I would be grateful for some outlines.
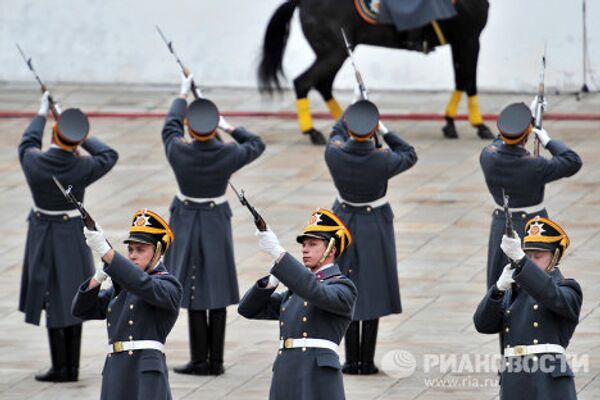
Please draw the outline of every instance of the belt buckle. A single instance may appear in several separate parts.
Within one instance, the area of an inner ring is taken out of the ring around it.
[[[113,344],[113,352],[118,353],[123,351],[123,343],[122,341],[118,341],[114,343]]]
[[[289,349],[293,347],[293,340],[292,338],[288,338],[284,340],[284,346],[282,346],[286,349]]]
[[[527,347],[523,345],[519,345],[514,347],[514,354],[517,356],[522,356],[527,355]]]

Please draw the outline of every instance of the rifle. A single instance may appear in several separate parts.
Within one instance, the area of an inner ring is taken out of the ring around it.
[[[355,78],[357,82],[361,95],[361,99],[368,100],[368,97],[366,87],[362,78],[362,76],[355,63],[352,49],[347,37],[343,28],[340,27],[343,38],[347,52],[351,61],[351,64],[354,70],[355,74]],[[378,149],[382,147],[380,135],[378,128],[374,136],[375,144]]]
[[[542,124],[544,108],[544,92],[545,90],[544,79],[546,63],[546,58],[545,54],[546,52],[544,49],[544,53],[542,57],[542,63],[540,71],[540,80],[537,93],[534,120],[534,127],[538,129],[542,129]],[[537,157],[539,156],[540,148],[540,142],[536,135],[534,141],[534,156]]]
[[[267,225],[265,221],[262,217],[256,210],[248,201],[246,198],[243,190],[238,192],[230,181],[229,184],[236,194],[240,202],[244,206],[246,206],[254,218],[254,222],[258,230],[263,232],[267,230]]]
[[[86,227],[91,230],[98,230],[95,222],[79,201],[75,197],[71,192],[73,187],[70,185],[65,189],[55,176],[51,176],[57,186],[68,202],[69,202],[75,205],[81,215],[81,216]]]
[[[41,88],[41,92],[44,93],[49,90],[43,82],[35,70],[32,64],[32,58],[28,58],[25,54],[21,47],[17,43],[16,46],[29,69],[34,75]],[[51,95],[48,96],[49,103],[49,107],[55,120],[57,120],[61,112],[60,108]]]
[[[190,71],[187,67],[186,68],[178,56],[173,47],[173,42],[168,40],[158,25],[156,25],[156,29],[170,52],[174,57],[177,63],[180,67],[185,77],[189,77]],[[202,92],[198,85],[192,79],[191,85],[192,93],[196,99],[204,97]]]
[[[503,208],[505,215],[505,233],[508,237],[512,238],[516,237],[514,229],[512,222],[512,214],[508,205],[509,201],[509,196],[505,194],[504,188],[502,188],[503,204]],[[513,300],[516,296],[518,288],[517,284],[513,282],[511,285],[511,290],[513,294]],[[511,265],[511,269],[515,269],[517,265],[514,260],[509,260]]]
[[[170,52],[174,57],[177,63],[180,67],[185,77],[189,77],[190,71],[187,67],[185,67],[181,60],[178,56],[173,47],[173,42],[168,40],[158,25],[155,25],[156,29]],[[204,98],[204,96],[200,88],[192,78],[191,88],[193,95],[195,99]],[[222,142],[223,141],[221,137],[217,131],[216,135],[217,139]]]

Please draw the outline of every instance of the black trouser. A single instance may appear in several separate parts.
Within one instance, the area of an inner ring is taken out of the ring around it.
[[[78,377],[80,353],[82,325],[80,324],[75,325],[63,328],[48,328],[48,334],[52,366],[46,373],[37,375],[36,374],[35,379],[40,381],[57,382],[77,381]]]
[[[184,374],[203,375],[220,375],[223,371],[224,342],[225,338],[226,314],[226,308],[206,310],[188,310],[188,321],[190,348],[191,359],[189,363],[184,366],[175,368],[175,372]]]
[[[344,365],[343,372],[351,374],[371,374],[379,372],[374,364],[374,360],[377,337],[379,319],[372,320],[358,321],[353,321],[350,325],[345,336],[345,343],[346,361]]]

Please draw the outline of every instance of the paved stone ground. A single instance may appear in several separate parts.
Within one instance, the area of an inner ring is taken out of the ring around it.
[[[457,123],[462,139],[454,141],[443,140],[440,131],[441,122],[405,122],[386,123],[418,148],[419,162],[414,168],[390,181],[389,195],[395,215],[399,275],[404,313],[382,319],[376,361],[404,349],[416,357],[417,367],[414,375],[400,380],[384,373],[368,377],[345,377],[347,399],[491,399],[498,396],[494,370],[477,374],[468,370],[445,372],[436,367],[425,371],[425,355],[465,355],[474,363],[476,354],[494,354],[497,349],[497,337],[475,333],[471,316],[484,291],[486,248],[492,202],[486,190],[477,158],[484,143],[466,123]],[[18,164],[16,148],[28,119],[1,119],[0,124],[0,203],[3,219],[0,249],[0,399],[98,399],[106,338],[103,321],[84,324],[80,382],[70,384],[44,384],[33,381],[33,375],[49,366],[49,355],[45,329],[25,324],[17,306],[27,214],[32,201]],[[564,263],[564,273],[581,281],[585,297],[580,324],[568,350],[589,357],[589,369],[577,373],[576,384],[581,399],[600,399],[600,363],[599,272],[600,238],[600,122],[548,122],[544,124],[552,137],[565,141],[581,154],[585,166],[576,176],[550,185],[545,196],[551,215],[563,224],[572,238],[572,246]],[[259,207],[288,250],[299,254],[294,238],[315,207],[332,205],[334,189],[323,160],[323,147],[313,147],[298,133],[295,120],[231,118],[233,124],[242,124],[261,135],[267,144],[265,155],[233,177],[234,184],[247,190],[248,197]],[[124,237],[130,216],[139,207],[149,207],[166,216],[176,185],[164,156],[160,140],[161,119],[92,119],[92,132],[119,150],[120,160],[112,172],[89,189],[85,203],[116,244]],[[228,313],[225,375],[218,377],[187,377],[170,373],[174,399],[266,399],[278,340],[276,323],[244,320],[231,306]],[[65,107],[78,105],[88,111],[166,111],[177,85],[170,87],[152,87],[59,85],[54,91]],[[234,239],[241,292],[268,270],[269,258],[258,251],[249,214],[228,193],[234,212]],[[205,91],[225,111],[248,110],[294,110],[291,93],[271,101],[263,100],[252,90],[215,89]],[[381,92],[373,95],[383,112],[442,112],[448,93]],[[0,83],[0,110],[36,111],[39,94],[33,86]],[[167,342],[167,356],[170,367],[188,361],[187,318],[183,311]],[[577,102],[573,96],[549,96],[551,112],[599,112],[600,98],[596,93]],[[532,96],[514,94],[481,94],[483,113],[496,113],[506,103]],[[327,132],[331,121],[316,121],[316,126]],[[340,101],[347,105],[352,93],[341,93]],[[324,110],[322,103],[315,98],[315,109]]]

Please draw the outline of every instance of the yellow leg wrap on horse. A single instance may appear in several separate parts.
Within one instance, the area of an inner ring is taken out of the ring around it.
[[[338,103],[335,98],[332,97],[331,99],[326,102],[328,108],[333,118],[333,119],[337,121],[341,116],[343,112],[343,111]]]
[[[297,99],[296,104],[299,125],[302,132],[310,131],[313,127],[312,117],[310,111],[310,101],[306,98],[300,98],[302,99]]]
[[[445,113],[446,117],[452,118],[452,119],[456,118],[458,106],[463,92],[458,90],[454,90],[447,105]]]
[[[483,118],[482,118],[478,102],[478,95],[468,96],[468,106],[469,122],[473,125],[479,125],[483,123]]]

